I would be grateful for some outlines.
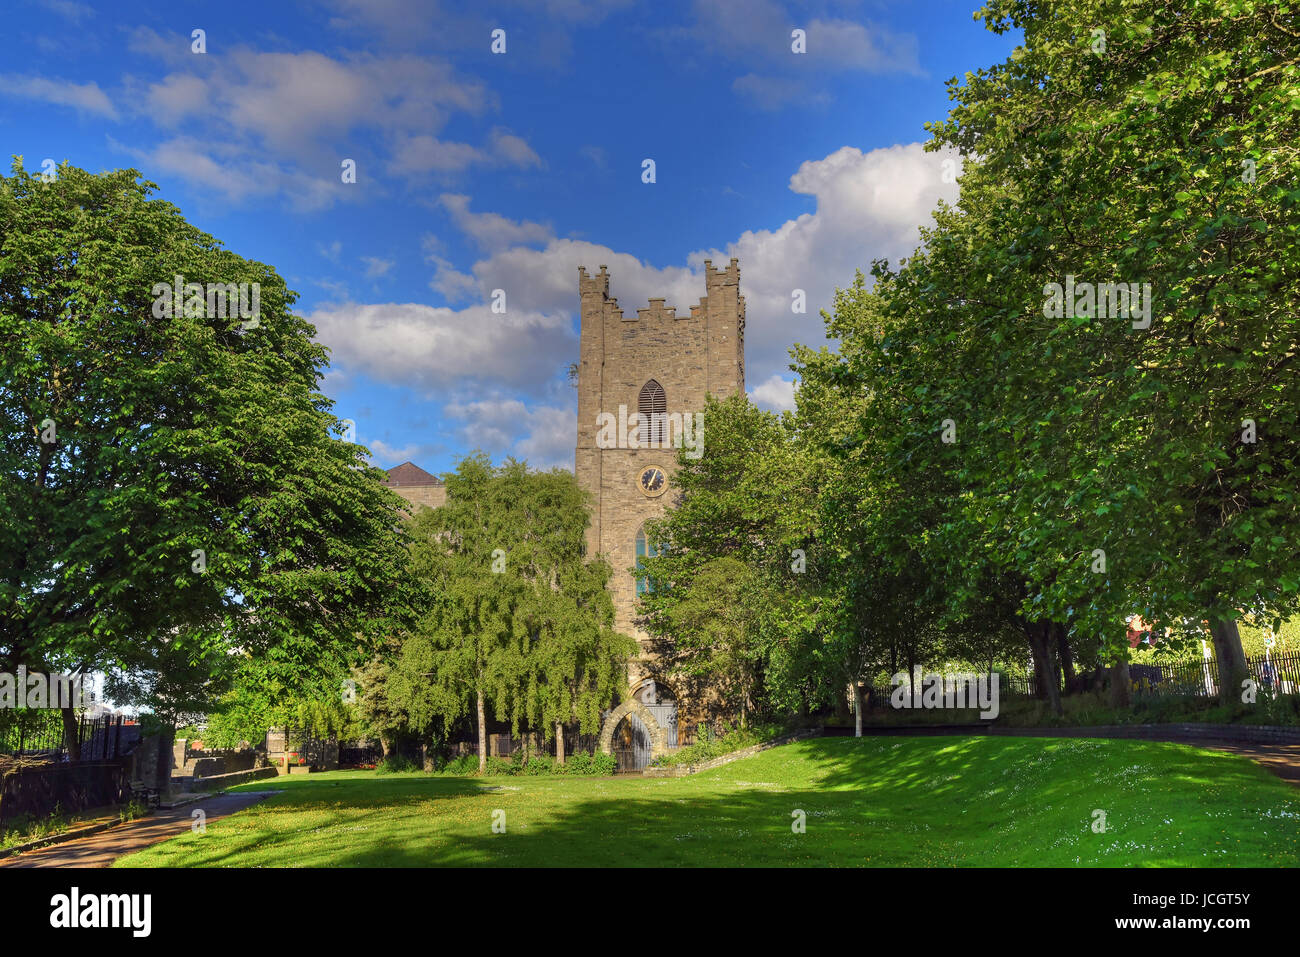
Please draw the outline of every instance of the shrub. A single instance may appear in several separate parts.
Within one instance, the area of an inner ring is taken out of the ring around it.
[[[554,769],[556,773],[586,776],[611,775],[615,773],[617,766],[616,759],[611,755],[600,752],[591,753],[579,752],[568,757],[566,765],[557,765]]]
[[[516,752],[511,758],[491,757],[487,759],[485,771],[486,775],[507,775],[544,776],[562,774],[589,776],[610,775],[615,774],[617,763],[612,755],[579,752],[568,755],[566,764],[558,764],[552,756],[544,754],[533,754],[525,765],[522,760],[522,752]],[[467,776],[476,774],[478,770],[478,759],[476,755],[468,754],[449,760],[439,772],[451,776]]]
[[[439,773],[454,776],[465,776],[477,773],[478,769],[478,756],[473,754],[464,754],[451,759],[441,768]]]
[[[375,768],[377,774],[408,773],[419,769],[415,763],[401,754],[393,754],[381,760]]]
[[[523,765],[517,764],[506,758],[488,756],[486,763],[486,774],[491,775],[514,775],[519,773]]]
[[[650,766],[661,767],[697,764],[778,737],[785,729],[775,724],[725,730],[721,735],[714,735],[707,725],[702,728],[697,742],[655,759]]]

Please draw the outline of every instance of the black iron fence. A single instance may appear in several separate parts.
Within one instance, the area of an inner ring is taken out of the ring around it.
[[[1171,694],[1202,697],[1213,697],[1219,694],[1219,672],[1217,660],[1211,658],[1153,665],[1130,665],[1130,678],[1134,692],[1138,694]],[[1300,654],[1258,656],[1246,659],[1246,676],[1255,682],[1257,692],[1268,694],[1300,694]]]
[[[13,710],[7,714],[0,713],[0,753],[18,757],[41,757],[51,760],[64,760],[69,751],[67,737],[59,710]],[[73,737],[80,747],[81,761],[111,760],[127,753],[141,737],[139,725],[133,720],[120,716],[106,715],[96,719],[78,717]]]
[[[1137,695],[1177,695],[1199,697],[1216,697],[1219,692],[1219,673],[1217,661],[1213,658],[1149,664],[1129,664],[1131,690]],[[1257,656],[1246,660],[1246,676],[1255,682],[1257,692],[1268,694],[1300,694],[1300,654]],[[998,672],[1000,698],[1037,696],[1036,683],[1034,676],[1019,676]],[[895,689],[892,684],[873,683],[868,689],[868,706],[872,708],[888,708]],[[918,695],[922,686],[919,681],[914,689]],[[922,669],[922,677],[932,672]],[[984,677],[986,673],[976,673],[975,677]]]

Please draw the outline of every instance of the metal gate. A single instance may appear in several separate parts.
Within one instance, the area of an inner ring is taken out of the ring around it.
[[[612,752],[617,762],[616,773],[631,773],[643,771],[651,759],[651,740],[648,730],[635,714],[629,714],[619,723],[614,732],[612,743]]]

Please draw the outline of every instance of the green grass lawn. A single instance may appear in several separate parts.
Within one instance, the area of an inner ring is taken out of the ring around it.
[[[1233,866],[1300,865],[1300,792],[1245,758],[1173,744],[1113,740],[956,737],[817,739],[791,744],[687,778],[449,777],[338,772],[254,782],[244,789],[283,788],[283,792],[246,811],[117,861],[117,866],[435,866],[440,865],[743,866],[837,865],[844,866]],[[792,833],[792,812],[806,813],[806,833]],[[506,834],[492,833],[492,814],[505,811]],[[1106,833],[1092,831],[1095,808],[1106,812]]]

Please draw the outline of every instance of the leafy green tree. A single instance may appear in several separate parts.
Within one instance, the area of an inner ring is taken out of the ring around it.
[[[525,463],[510,460],[497,469],[485,455],[466,457],[446,479],[447,501],[441,508],[423,510],[412,520],[413,567],[435,598],[410,638],[404,642],[399,663],[389,679],[390,692],[399,697],[414,729],[421,730],[434,718],[452,722],[473,708],[479,739],[480,771],[486,764],[486,708],[490,704],[497,719],[510,722],[516,731],[529,720],[562,736],[562,724],[576,716],[584,728],[592,727],[619,687],[634,643],[612,631],[612,606],[603,590],[609,566],[583,557],[588,512],[574,477],[568,472],[531,473]]]
[[[1196,635],[1207,618],[1218,655],[1225,702],[1237,695],[1243,664],[1236,619],[1242,609],[1263,606],[1282,618],[1294,610],[1300,585],[1300,558],[1283,529],[1294,526],[1300,494],[1295,486],[1300,385],[1295,374],[1298,206],[1296,140],[1300,15],[1271,4],[1223,0],[1039,3],[998,0],[980,12],[992,30],[1024,29],[1025,42],[1007,62],[952,86],[957,105],[947,122],[935,125],[935,144],[955,146],[979,161],[962,183],[963,197],[988,202],[978,264],[1005,316],[1033,317],[1038,329],[1017,334],[989,312],[985,328],[1003,328],[1003,370],[1042,369],[1021,383],[1020,413],[1013,421],[1010,390],[1001,401],[1025,478],[1006,503],[1022,521],[1036,508],[1044,541],[1030,541],[1030,574],[1049,617],[1069,616],[1118,644],[1117,595],[1184,634]],[[1150,283],[1151,300],[1133,323],[1083,307],[1047,319],[1034,288],[1070,275],[1081,281]],[[1104,577],[1087,570],[1092,548],[1104,550],[1111,564]]]
[[[602,710],[626,692],[626,664],[638,650],[636,641],[615,631],[613,601],[606,587],[612,571],[603,559],[587,559],[582,552],[582,539],[565,535],[556,537],[567,546],[553,556],[551,585],[537,581],[523,614],[524,631],[530,643],[530,659],[523,673],[527,719],[532,726],[554,731],[557,761],[564,764],[564,726],[576,720],[582,734],[597,733]],[[555,515],[555,520],[567,524],[581,535],[585,532],[588,514],[579,489],[566,472],[542,477],[556,489],[565,505]]]
[[[382,474],[366,464],[363,448],[336,439],[343,429],[318,387],[328,357],[312,326],[290,311],[295,298],[271,267],[239,257],[188,223],[131,170],[94,175],[64,164],[51,182],[28,174],[16,158],[10,176],[0,179],[0,514],[0,665],[78,672],[156,673],[137,689],[162,701],[204,683],[213,661],[234,648],[261,661],[269,692],[306,683],[393,626],[403,613],[405,548],[397,528],[400,500],[381,485]],[[257,294],[257,315],[239,315],[237,285]],[[176,280],[202,284],[203,294],[171,298]]]
[[[638,573],[649,585],[641,597],[641,611],[659,669],[699,708],[722,707],[738,718],[755,711],[803,709],[826,696],[823,654],[828,609],[825,584],[830,564],[823,559],[815,524],[818,472],[825,460],[811,454],[793,418],[760,411],[741,394],[720,401],[710,396],[705,409],[706,450],[698,459],[680,455],[674,482],[678,494],[662,520],[648,523],[647,534],[661,546],[658,555],[646,558]]]

